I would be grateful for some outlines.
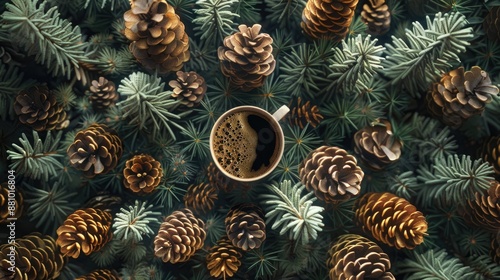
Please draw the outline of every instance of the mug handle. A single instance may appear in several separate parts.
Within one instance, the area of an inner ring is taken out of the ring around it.
[[[276,111],[275,111],[273,115],[272,115],[274,119],[278,122],[291,110],[285,105],[283,105]]]

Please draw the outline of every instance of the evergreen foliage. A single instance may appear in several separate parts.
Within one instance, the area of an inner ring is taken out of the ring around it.
[[[34,84],[34,80],[29,80],[23,79],[24,74],[18,67],[11,65],[7,64],[3,64],[0,59],[0,119],[6,120],[8,116],[14,114],[13,106],[12,106],[15,94],[24,88],[29,87]]]
[[[290,154],[300,161],[305,158],[306,158],[309,153],[316,148],[322,145],[322,140],[318,137],[316,131],[312,130],[308,124],[302,129],[298,126],[294,126],[287,124],[284,128],[285,148],[285,152]]]
[[[117,213],[114,219],[113,228],[115,237],[121,240],[126,241],[138,242],[142,240],[143,236],[147,236],[154,233],[150,226],[152,224],[159,223],[158,216],[162,214],[159,212],[152,211],[153,205],[146,205],[146,202],[140,202],[136,200],[134,206],[130,205],[129,204],[128,209],[122,208],[120,209],[120,213]]]
[[[201,8],[194,10],[196,16],[194,20],[192,21],[195,26],[195,35],[200,37],[200,39],[213,48],[213,47],[217,48],[226,36],[232,34],[236,26],[234,19],[240,16],[234,12],[234,7],[238,2],[238,0],[199,0],[195,3]]]
[[[210,154],[209,138],[210,134],[209,127],[198,125],[196,128],[193,122],[189,121],[186,126],[180,133],[185,136],[187,140],[177,141],[182,148],[182,153],[190,155],[188,159],[198,158],[202,159],[209,158]]]

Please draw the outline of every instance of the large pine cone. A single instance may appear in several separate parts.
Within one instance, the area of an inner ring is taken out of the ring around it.
[[[203,77],[193,71],[187,72],[178,71],[176,74],[178,79],[169,81],[169,84],[173,89],[172,97],[177,99],[182,101],[180,103],[188,107],[192,107],[199,104],[203,98],[207,90],[207,86]]]
[[[228,237],[224,237],[218,241],[216,245],[211,248],[206,258],[207,263],[207,267],[211,276],[217,278],[221,278],[225,279],[233,277],[238,270],[241,265],[241,261],[242,255],[239,251],[237,247],[233,246],[227,238]]]
[[[118,274],[114,270],[104,269],[98,269],[100,270],[95,270],[90,273],[87,274],[76,278],[75,280],[119,280],[121,279]]]
[[[67,152],[70,160],[70,164],[75,168],[83,171],[84,175],[91,178],[99,174],[104,174],[115,168],[122,155],[123,151],[122,141],[114,130],[103,124],[92,124],[86,129],[79,131],[76,135],[72,144],[68,147]]]
[[[309,123],[312,127],[316,127],[324,117],[320,114],[319,109],[316,105],[311,105],[309,99],[306,103],[302,104],[302,100],[299,96],[295,105],[291,106],[290,113],[286,116],[290,124],[299,126],[302,130]]]
[[[367,33],[376,36],[385,34],[390,28],[391,19],[391,15],[388,7],[385,0],[370,0],[365,4],[363,5],[363,9],[361,13],[361,17],[362,21],[366,24],[368,28]]]
[[[376,243],[362,236],[355,234],[344,234],[334,241],[328,252],[327,267],[329,270],[329,275],[330,279],[340,280],[369,279],[391,280],[395,279],[394,275],[390,272],[391,264],[389,257]]]
[[[481,151],[481,158],[492,165],[496,174],[500,176],[500,136],[493,136],[489,138],[483,143],[483,145]]]
[[[354,151],[360,157],[362,162],[373,170],[379,171],[398,160],[401,154],[402,143],[392,135],[390,122],[384,120],[379,123],[372,124],[357,131],[354,136]]]
[[[497,95],[499,90],[491,81],[487,73],[477,66],[473,66],[470,71],[464,72],[463,66],[451,71],[443,76],[439,82],[433,84],[433,88],[427,95],[427,104],[430,112],[436,117],[442,120],[445,124],[454,128],[458,128],[464,121],[474,115],[481,114],[484,110],[487,103],[491,102],[491,95]]]
[[[62,105],[58,104],[56,99],[56,95],[48,89],[47,85],[36,85],[19,92],[15,99],[14,106],[14,110],[21,123],[29,126],[36,131],[41,131],[57,129],[64,129],[67,125],[67,121],[66,123],[67,116]]]
[[[312,38],[319,39],[328,39],[339,42],[345,38],[348,32],[351,23],[354,16],[358,0],[308,0],[302,14],[302,19],[301,26],[305,33]]]
[[[488,14],[484,19],[483,24],[483,28],[489,40],[496,42],[500,41],[500,6],[495,6],[490,9],[490,10]]]
[[[87,255],[100,250],[107,242],[111,240],[112,236],[111,226],[112,222],[112,217],[110,213],[99,209],[87,208],[83,209],[80,209],[69,215],[62,225],[56,231],[58,236],[57,243],[61,248],[61,252],[64,256],[68,256],[74,258],[78,258],[81,252]]]
[[[7,222],[7,218],[18,218],[22,215],[24,206],[24,201],[22,193],[18,190],[10,190],[8,182],[5,182],[0,185],[0,223],[4,223]],[[9,200],[9,191],[15,194],[14,200]]]
[[[266,77],[274,71],[276,62],[272,53],[273,50],[272,45],[273,40],[268,33],[260,33],[261,25],[255,23],[251,28],[243,24],[238,27],[239,31],[225,38],[223,42],[224,46],[218,47],[218,57],[221,64],[221,70],[224,75],[229,78],[230,82],[244,91],[248,91],[262,86]]]
[[[0,279],[33,280],[38,280],[57,279],[64,266],[65,262],[63,257],[60,253],[55,241],[51,236],[38,233],[33,233],[16,239],[16,243],[12,244],[7,243],[0,246]],[[11,254],[11,246],[15,247],[14,253],[15,267],[15,273],[9,270],[12,266],[9,261],[12,257],[7,254]]]
[[[154,241],[154,248],[155,256],[159,257],[165,262],[175,263],[188,261],[195,253],[198,249],[202,248],[206,237],[206,233],[204,230],[204,222],[200,219],[195,217],[190,209],[185,208],[174,212],[165,218],[164,222],[160,226],[159,231]]]
[[[111,106],[113,106],[118,99],[118,95],[116,91],[115,85],[112,81],[108,81],[105,77],[99,77],[99,79],[91,82],[89,99],[95,111],[101,111],[106,109]]]
[[[302,182],[308,190],[314,190],[316,196],[320,199],[328,203],[333,203],[346,200],[359,193],[364,173],[357,164],[357,159],[353,156],[348,154],[347,151],[337,147],[322,146],[310,152],[308,156],[303,160],[299,166],[299,175]]]
[[[398,197],[390,193],[375,193],[369,192],[360,197],[355,203],[354,209],[356,209],[355,216],[357,223],[366,233],[370,233],[375,239],[391,246],[395,246],[398,249],[404,248],[411,249],[422,243],[426,234],[428,226],[424,215],[419,211],[413,205],[403,198]]]
[[[134,193],[143,194],[148,194],[154,191],[154,190],[160,183],[163,176],[163,170],[159,161],[155,160],[152,156],[145,154],[139,154],[126,161],[124,170],[123,171],[124,180],[123,181],[125,188],[132,190]]]
[[[492,232],[500,232],[500,183],[496,181],[492,181],[489,190],[484,193],[475,192],[475,199],[472,200],[468,199],[466,205],[461,210],[461,212],[467,222],[470,224]]]
[[[264,219],[264,214],[260,208],[254,204],[248,203],[244,203],[232,207],[225,218],[226,232],[228,238],[233,245],[245,251],[255,249],[260,247],[266,238],[266,225]]]
[[[196,185],[194,184],[189,186],[185,195],[184,196],[184,201],[185,207],[192,209],[197,212],[201,213],[205,213],[209,211],[213,208],[215,202],[218,198],[217,189],[214,185],[202,182],[202,183]]]
[[[181,69],[184,62],[188,61],[190,57],[189,48],[189,38],[185,32],[185,28],[179,17],[175,12],[174,8],[164,0],[136,0],[131,2],[131,10],[124,12],[125,28],[125,36],[132,41],[129,48],[133,55],[143,66],[152,70],[156,70],[161,74],[177,71]]]

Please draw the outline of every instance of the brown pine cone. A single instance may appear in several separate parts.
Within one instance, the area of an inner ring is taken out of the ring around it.
[[[317,39],[327,39],[339,42],[345,38],[348,32],[352,20],[354,16],[358,0],[308,0],[302,14],[302,18],[301,27],[306,34],[312,38]]]
[[[83,208],[85,209],[80,209],[69,215],[62,225],[56,231],[58,236],[57,243],[61,248],[61,252],[64,256],[68,256],[74,258],[78,258],[81,252],[87,255],[100,250],[107,242],[111,240],[112,236],[111,226],[112,222],[112,217],[110,213],[102,210],[90,208]]]
[[[492,181],[489,190],[483,193],[475,192],[475,199],[472,200],[468,199],[466,205],[460,209],[460,212],[467,222],[472,225],[493,232],[500,232],[500,183],[496,181]]]
[[[484,19],[483,24],[483,28],[486,35],[490,41],[498,42],[500,39],[500,6],[493,6],[490,10],[488,14]]]
[[[218,198],[217,189],[214,185],[203,182],[197,185],[194,184],[189,186],[185,195],[184,196],[184,203],[186,208],[192,209],[196,212],[201,213],[205,213],[209,211],[213,208],[215,202]]]
[[[354,135],[354,150],[364,164],[374,170],[379,171],[383,169],[387,166],[399,160],[401,153],[402,143],[393,136],[391,125],[387,120],[382,120],[381,122],[370,125],[372,126],[367,126],[357,131]]]
[[[178,79],[169,81],[169,84],[173,89],[172,97],[177,99],[182,101],[180,103],[188,107],[192,107],[199,104],[203,98],[207,90],[207,86],[203,77],[193,71],[187,72],[178,71],[176,74]]]
[[[164,222],[160,226],[159,231],[154,241],[154,249],[155,255],[163,260],[163,262],[169,262],[173,264],[180,262],[186,262],[195,254],[196,250],[202,248],[206,237],[206,233],[204,230],[204,222],[200,219],[195,217],[190,209],[184,208],[174,212],[165,218]]]
[[[481,151],[481,158],[492,165],[496,174],[500,176],[500,136],[492,136],[487,139],[483,144]]]
[[[262,86],[266,77],[274,71],[276,62],[272,53],[273,50],[272,45],[273,40],[268,33],[260,33],[261,28],[261,24],[254,24],[251,28],[243,24],[238,27],[239,31],[225,38],[223,42],[224,46],[218,47],[218,57],[220,61],[221,70],[224,75],[229,78],[230,82],[244,91],[249,91]]]
[[[113,106],[118,99],[118,95],[116,91],[115,85],[112,81],[108,81],[105,77],[99,77],[99,79],[91,82],[90,90],[91,94],[89,97],[90,102],[96,111],[101,111],[106,109],[111,106]]]
[[[233,246],[226,236],[218,241],[216,245],[211,248],[206,258],[207,263],[207,267],[211,276],[217,278],[221,278],[226,279],[234,276],[234,275],[238,270],[241,265],[241,261],[242,255],[239,251],[237,247]]]
[[[497,95],[499,90],[491,81],[487,73],[477,66],[473,66],[470,71],[464,72],[463,66],[451,71],[447,74],[444,74],[439,82],[433,84],[433,89],[427,93],[427,103],[430,113],[442,120],[445,124],[454,128],[458,128],[467,119],[474,115],[481,114],[484,110],[486,104],[491,102],[491,95]]]
[[[92,271],[92,272],[82,276],[76,278],[76,280],[119,280],[121,279],[117,273],[116,271],[107,269],[100,269]]]
[[[114,130],[103,124],[92,124],[87,128],[82,130],[77,133],[72,144],[68,147],[67,152],[72,166],[78,170],[82,170],[85,176],[91,178],[99,174],[104,174],[115,168],[123,152],[122,142],[120,138]]]
[[[311,105],[309,99],[306,103],[302,104],[302,101],[300,97],[297,97],[296,105],[292,106],[290,112],[287,116],[287,118],[290,124],[299,126],[302,130],[309,123],[312,127],[316,127],[321,121],[324,117],[320,114],[319,109],[316,105]]]
[[[22,193],[18,190],[10,190],[8,182],[5,182],[0,185],[0,223],[7,223],[7,218],[18,218],[22,215],[24,206],[24,201]],[[13,193],[15,195],[14,200],[10,200],[9,199],[9,192],[11,192],[11,199]]]
[[[428,226],[424,215],[406,200],[387,192],[383,193],[378,193],[368,192],[355,201],[354,209],[356,209],[355,216],[358,225],[367,233],[371,234],[375,239],[391,246],[395,246],[398,249],[404,248],[411,249],[422,243],[426,234]]]
[[[60,253],[55,241],[51,236],[36,232],[16,239],[16,243],[12,244],[7,243],[0,245],[0,279],[31,280],[38,280],[57,279],[65,264],[65,260]],[[8,261],[13,258],[16,263],[13,267]],[[15,251],[11,251],[11,247],[15,247]],[[11,252],[15,253],[13,257],[10,256]],[[14,267],[14,273],[10,269]]]
[[[179,17],[172,6],[168,4],[166,0],[135,0],[131,2],[131,10],[124,12],[125,28],[125,36],[132,41],[129,48],[134,56],[144,67],[162,74],[180,70],[184,62],[188,61],[190,57],[189,48],[189,40],[188,36],[185,32],[185,28]]]
[[[367,279],[394,280],[394,275],[390,272],[391,264],[389,257],[376,243],[362,236],[355,234],[344,234],[336,239],[331,246],[328,252],[327,267],[329,270],[329,275],[330,279],[342,280]]]
[[[490,255],[495,263],[500,264],[500,232],[495,233],[497,234],[492,234],[490,250]]]
[[[365,4],[363,5],[363,9],[361,12],[361,17],[362,21],[366,24],[368,28],[367,33],[376,36],[385,34],[390,28],[391,19],[391,15],[388,7],[385,0],[370,0]]]
[[[333,203],[346,200],[359,193],[364,173],[361,168],[357,165],[357,161],[355,157],[347,153],[347,151],[337,147],[322,146],[310,152],[308,156],[299,164],[299,174],[302,183],[306,186],[307,190],[314,190],[315,195],[320,199],[328,203]]]
[[[14,106],[14,110],[21,123],[29,126],[36,131],[41,131],[59,129],[63,129],[68,125],[66,112],[64,110],[63,106],[57,103],[56,96],[53,92],[50,91],[46,85],[36,85],[19,92],[15,99]]]
[[[250,203],[243,203],[232,207],[225,218],[226,232],[228,239],[231,241],[232,245],[246,251],[259,248],[266,239],[266,225],[264,219],[264,213],[257,205]]]
[[[139,154],[126,161],[124,170],[123,171],[124,180],[123,181],[125,188],[132,190],[134,193],[143,194],[148,194],[154,191],[161,181],[163,174],[163,170],[160,162],[156,160],[151,156],[147,154]]]
[[[230,192],[235,189],[240,185],[237,181],[231,179],[223,174],[217,167],[214,162],[209,162],[211,163],[207,166],[206,173],[208,180],[209,184],[216,187],[218,190],[222,190],[225,192]]]

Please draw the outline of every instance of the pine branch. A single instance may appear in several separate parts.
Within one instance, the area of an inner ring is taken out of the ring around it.
[[[306,158],[309,153],[314,149],[319,147],[323,142],[318,136],[316,131],[311,129],[310,129],[309,123],[302,129],[298,126],[293,126],[288,124],[284,127],[285,149],[285,153],[293,155],[301,161],[302,159]]]
[[[300,22],[302,18],[302,13],[306,5],[307,0],[291,0],[287,1],[279,0],[266,0],[266,6],[267,4],[266,10],[269,14],[267,19],[271,22],[271,26],[274,26],[278,29],[284,29],[291,30],[296,29],[300,27]]]
[[[136,200],[134,206],[130,205],[129,204],[128,209],[120,208],[120,213],[117,213],[114,219],[113,228],[115,237],[121,240],[138,242],[142,240],[144,236],[148,236],[154,233],[150,226],[152,224],[159,223],[158,217],[162,214],[159,212],[155,212],[150,209],[154,206],[151,204],[146,207],[146,202],[140,202]]]
[[[218,47],[224,38],[232,33],[236,25],[233,21],[235,18],[240,16],[236,13],[235,14],[233,5],[237,4],[238,0],[199,0],[195,3],[200,6],[200,9],[195,9],[196,18],[192,22],[196,25],[194,29],[196,36],[200,36],[201,41],[206,41],[207,45]]]
[[[6,120],[8,115],[15,115],[13,109],[13,105],[14,96],[21,90],[25,88],[29,87],[34,84],[34,81],[30,79],[23,79],[24,73],[18,68],[12,65],[4,64],[0,60],[0,119]]]
[[[191,160],[194,158],[199,160],[204,161],[210,158],[210,150],[209,141],[210,131],[208,126],[201,127],[201,125],[196,126],[190,120],[185,127],[181,130],[181,134],[187,138],[186,140],[180,141],[177,143],[182,147],[182,152],[188,154]]]
[[[245,24],[250,26],[254,24],[255,23],[261,22],[261,15],[258,9],[258,4],[262,1],[258,0],[238,0],[238,1],[235,5],[235,13],[239,15],[239,17],[238,22],[241,24]]]

